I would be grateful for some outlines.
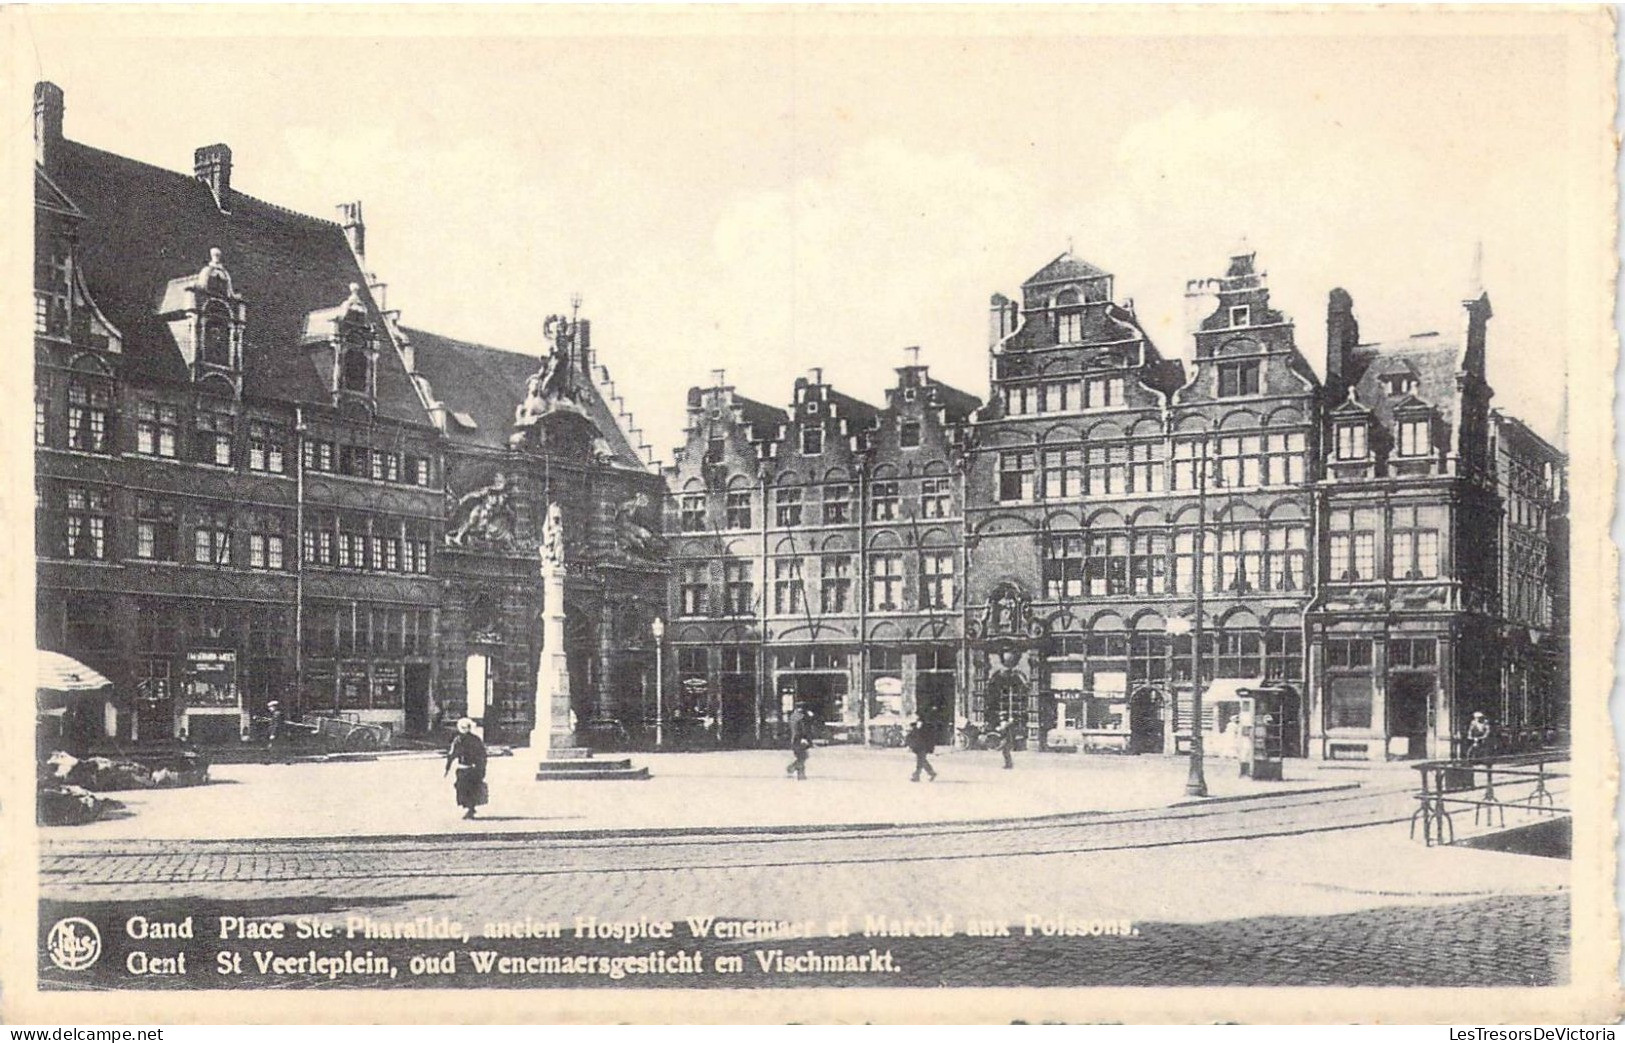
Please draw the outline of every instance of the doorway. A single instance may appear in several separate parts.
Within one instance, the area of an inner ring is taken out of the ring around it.
[[[406,731],[416,734],[429,732],[429,681],[430,669],[429,664],[409,663],[404,666],[403,682],[404,712],[404,726]]]
[[[1418,673],[1396,673],[1389,675],[1388,700],[1389,733],[1391,737],[1408,739],[1408,749],[1400,752],[1399,756],[1406,759],[1418,759],[1426,756],[1429,713],[1436,685],[1433,675]]]
[[[1018,745],[1023,747],[1028,723],[1028,701],[1029,687],[1025,676],[1014,671],[1006,671],[995,675],[988,681],[984,703],[984,721],[988,728],[1011,718],[1016,722],[1018,732]]]
[[[1151,689],[1142,689],[1134,693],[1130,703],[1130,752],[1159,754],[1163,752],[1165,739],[1164,726],[1164,701],[1162,695]]]
[[[955,676],[952,672],[922,671],[916,675],[916,693],[917,713],[927,734],[936,745],[951,745],[954,737]]]
[[[793,705],[784,711],[786,718],[795,705],[805,706],[814,721],[821,725],[842,723],[848,688],[848,677],[845,673],[825,672],[778,673],[777,682],[782,701],[793,700]]]

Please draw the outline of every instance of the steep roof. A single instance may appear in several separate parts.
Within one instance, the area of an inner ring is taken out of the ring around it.
[[[1353,351],[1350,381],[1356,388],[1356,396],[1385,423],[1392,423],[1395,409],[1405,402],[1414,404],[1415,398],[1436,409],[1441,417],[1454,425],[1459,416],[1457,375],[1463,367],[1465,349],[1460,339],[1430,333],[1390,342],[1358,345]],[[1416,378],[1417,386],[1412,394],[1390,397],[1381,385],[1382,377],[1394,374],[1405,374]]]
[[[379,329],[385,326],[342,229],[336,223],[296,213],[233,190],[230,214],[221,213],[209,188],[193,176],[160,168],[64,139],[48,176],[84,213],[77,256],[87,287],[103,313],[123,334],[127,372],[140,379],[187,383],[184,360],[167,325],[157,315],[169,281],[197,273],[208,261],[210,248],[218,247],[248,310],[244,358],[244,395],[250,397],[328,406],[332,399],[321,374],[300,349],[307,313],[344,303],[354,282],[361,285],[361,296]],[[408,422],[428,423],[428,418],[399,358],[387,345],[379,353],[377,393],[378,415]]]
[[[945,410],[949,422],[962,422],[969,419],[974,412],[982,405],[981,399],[967,392],[963,391],[936,379],[930,379],[930,385]]]
[[[404,329],[413,347],[417,372],[429,381],[434,393],[448,409],[447,436],[455,441],[495,448],[505,448],[514,429],[516,409],[525,398],[527,380],[544,366],[539,356],[465,341],[414,328]],[[596,383],[589,377],[583,382],[594,387],[580,404],[609,445],[619,463],[642,469],[648,465],[640,446],[633,445],[616,414],[605,401]],[[461,422],[456,413],[475,421],[472,429]]]
[[[1106,277],[1109,273],[1089,262],[1075,256],[1069,250],[1058,256],[1024,282],[1022,286],[1031,286],[1039,284]]]

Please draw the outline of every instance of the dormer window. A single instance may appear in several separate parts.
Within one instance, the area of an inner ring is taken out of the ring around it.
[[[1418,457],[1425,456],[1431,451],[1430,423],[1427,418],[1402,419],[1397,423],[1396,454],[1402,457]]]
[[[1414,375],[1407,373],[1384,375],[1382,382],[1389,396],[1398,397],[1407,394],[1414,394],[1418,388],[1418,382]]]
[[[1250,322],[1250,306],[1244,305],[1233,306],[1229,309],[1230,325],[1233,327],[1248,326]]]
[[[372,358],[371,341],[366,330],[359,328],[352,328],[344,334],[342,341],[340,369],[340,386],[342,390],[370,396],[372,383]]]
[[[1354,460],[1365,460],[1368,454],[1368,429],[1366,423],[1343,423],[1336,426],[1336,458],[1343,461]]]
[[[208,365],[231,368],[233,363],[232,356],[231,320],[229,312],[224,304],[218,301],[212,301],[205,306],[201,324],[201,361]]]

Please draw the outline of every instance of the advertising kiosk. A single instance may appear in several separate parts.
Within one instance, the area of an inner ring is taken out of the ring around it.
[[[1282,771],[1284,758],[1282,693],[1268,689],[1244,689],[1239,692],[1240,711],[1238,725],[1241,730],[1241,741],[1239,745],[1240,775],[1260,780],[1280,781],[1283,777]]]

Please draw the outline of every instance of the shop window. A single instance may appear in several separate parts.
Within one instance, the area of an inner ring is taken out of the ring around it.
[[[1371,679],[1363,677],[1334,677],[1329,680],[1327,701],[1328,727],[1333,728],[1353,728],[1366,729],[1371,727],[1372,717],[1373,692]]]
[[[1340,638],[1331,638],[1326,641],[1326,664],[1329,668],[1340,669],[1352,669],[1369,668],[1372,663],[1372,640],[1365,638],[1352,639]]]

